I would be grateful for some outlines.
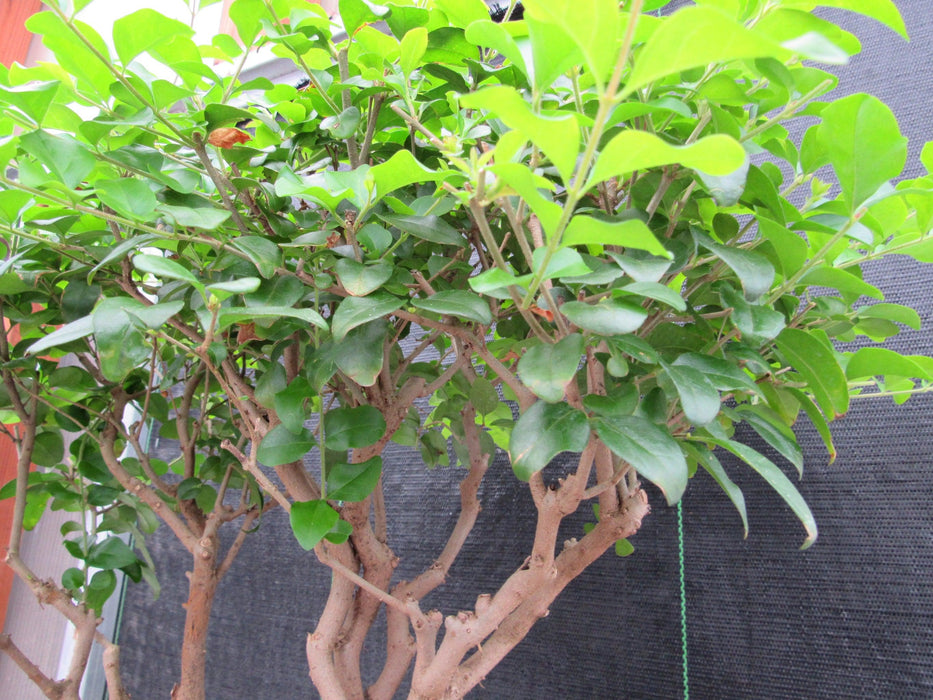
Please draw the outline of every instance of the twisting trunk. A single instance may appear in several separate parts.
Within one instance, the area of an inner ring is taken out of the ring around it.
[[[172,700],[205,700],[205,678],[208,632],[209,621],[218,583],[217,566],[218,540],[216,536],[202,538],[199,548],[195,553],[193,569],[189,574],[189,598],[185,605],[186,615],[181,660],[181,674],[180,681],[172,690]]]

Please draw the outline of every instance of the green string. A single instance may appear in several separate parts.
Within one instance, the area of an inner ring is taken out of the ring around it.
[[[685,584],[685,569],[684,546],[682,500],[677,506],[678,527],[680,602],[681,624],[682,658],[683,680],[683,694],[684,700],[689,700],[688,655],[687,620],[687,614]]]

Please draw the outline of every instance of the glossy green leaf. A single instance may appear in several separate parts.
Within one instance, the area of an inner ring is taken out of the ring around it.
[[[132,564],[137,561],[137,557],[133,550],[121,539],[115,536],[111,536],[91,546],[88,552],[87,563],[91,566],[102,569],[118,569]]]
[[[480,0],[435,0],[434,4],[444,12],[453,26],[464,28],[468,27],[472,23],[481,19],[488,19],[489,15],[489,11],[486,5]]]
[[[779,350],[789,363],[804,379],[824,414],[831,418],[843,415],[848,409],[849,400],[848,385],[845,376],[828,344],[817,337],[818,330],[809,332],[794,328],[786,328],[777,338],[776,343]]]
[[[731,319],[740,333],[742,339],[752,345],[759,345],[778,336],[786,324],[783,314],[767,306],[748,303],[743,294],[725,286],[719,291],[725,307],[732,308]]]
[[[728,17],[717,9],[705,7],[687,7],[676,12],[653,33],[636,59],[634,67],[624,86],[626,95],[656,80],[688,69],[716,63],[726,63],[734,60],[766,57],[785,58],[788,51]]]
[[[357,407],[342,407],[326,412],[324,419],[324,429],[325,443],[328,449],[332,450],[343,451],[354,448],[366,447],[375,443],[382,437],[386,429],[386,422],[379,410],[372,406],[364,405]]]
[[[884,296],[880,289],[864,281],[847,270],[829,267],[815,267],[800,278],[799,284],[811,287],[827,287],[836,289],[845,294],[852,295],[853,297],[866,296],[881,300]]]
[[[312,549],[336,526],[339,520],[339,515],[324,499],[292,503],[289,513],[289,518],[292,531],[301,547],[307,551]]]
[[[339,280],[349,294],[360,297],[365,296],[381,287],[393,274],[394,268],[388,261],[380,260],[370,264],[364,264],[348,258],[342,258],[336,262],[334,269]]]
[[[736,414],[747,423],[773,448],[793,465],[802,479],[804,462],[802,452],[798,444],[796,436],[791,428],[785,424],[779,415],[766,406],[762,405],[741,405],[736,410]]]
[[[241,294],[248,294],[256,291],[259,287],[261,283],[261,279],[254,277],[243,277],[237,279],[214,283],[206,286],[207,290],[221,298],[225,298],[230,295]]]
[[[590,182],[594,183],[629,174],[636,170],[643,170],[676,163],[682,166],[714,175],[727,175],[741,168],[746,162],[745,149],[734,139],[721,133],[702,138],[692,144],[684,146],[675,146],[655,135],[647,132],[630,129],[615,135],[601,151],[591,173]]]
[[[339,0],[339,16],[342,20],[347,34],[352,36],[364,23],[377,22],[389,12],[388,7],[364,0]]]
[[[886,376],[922,379],[933,379],[928,371],[911,357],[902,355],[890,349],[878,347],[866,347],[858,350],[849,358],[846,365],[845,376],[851,380],[876,376]]]
[[[825,417],[816,404],[804,391],[795,388],[789,389],[801,406],[822,439],[827,450],[830,464],[835,461],[837,454],[832,435]]]
[[[308,382],[304,377],[299,376],[291,381],[286,388],[275,393],[273,401],[276,413],[284,426],[293,434],[300,434],[303,428],[304,423],[308,420],[310,412],[308,406],[308,402],[315,393]]]
[[[484,325],[489,325],[492,321],[492,316],[487,302],[474,293],[464,290],[445,290],[424,298],[414,298],[411,303],[414,307],[423,310],[445,315],[451,315],[469,321],[474,321]]]
[[[261,276],[266,279],[270,279],[275,273],[275,268],[281,263],[281,253],[277,245],[268,239],[256,236],[240,236],[235,238],[231,242],[234,247],[244,253],[255,266]]]
[[[635,549],[633,545],[626,539],[620,539],[616,541],[614,548],[615,554],[620,557],[625,557],[634,553]]]
[[[301,460],[317,443],[309,430],[303,429],[296,433],[289,430],[284,424],[280,423],[268,432],[258,445],[257,456],[258,461],[267,466],[273,467]]]
[[[400,42],[400,64],[404,74],[409,75],[418,67],[427,47],[427,30],[423,27],[418,27],[407,32]]]
[[[539,342],[527,348],[518,365],[518,370],[523,383],[537,396],[547,402],[554,403],[561,401],[564,397],[564,387],[576,374],[584,348],[584,338],[578,334],[571,334],[554,344]]]
[[[169,319],[179,313],[184,307],[184,302],[179,300],[174,301],[165,302],[147,306],[141,304],[137,307],[128,305],[124,307],[125,311],[143,324],[146,328],[154,330],[159,328],[165,324]]]
[[[593,425],[600,438],[616,455],[630,464],[642,475],[661,489],[669,505],[674,505],[680,500],[687,486],[688,472],[686,461],[680,448],[667,430],[640,416],[615,416],[611,417],[598,417],[593,420]]]
[[[194,274],[182,265],[172,260],[159,256],[148,254],[138,254],[133,257],[132,262],[134,267],[141,272],[148,273],[163,279],[174,279],[197,284],[198,281]]]
[[[565,451],[580,452],[585,448],[590,436],[590,428],[585,415],[578,410],[564,403],[553,404],[538,400],[519,417],[512,431],[509,446],[509,451],[513,470],[518,478],[524,481],[529,480],[533,474],[545,467],[558,454]]]
[[[58,465],[62,462],[64,455],[64,442],[61,433],[53,430],[44,430],[35,435],[34,445],[31,462],[38,466],[51,468]]]
[[[753,449],[735,441],[722,439],[709,439],[709,441],[731,452],[747,463],[751,468],[763,477],[788,505],[804,526],[808,535],[800,549],[806,549],[813,544],[817,537],[818,531],[815,519],[810,509],[797,489],[782,471],[771,461]]]
[[[907,153],[907,139],[901,135],[897,120],[890,108],[873,96],[865,94],[855,94],[834,102],[821,111],[822,123],[818,129],[817,138],[831,163],[849,209],[851,215],[884,184],[900,174],[905,165]]]
[[[313,309],[278,306],[252,306],[248,307],[233,307],[221,309],[218,315],[218,329],[228,328],[231,324],[245,321],[249,322],[261,318],[278,318],[285,317],[297,319],[326,330],[328,325],[323,317]]]
[[[446,175],[428,168],[421,163],[407,150],[399,150],[385,161],[372,167],[369,172],[375,184],[378,199],[397,189],[416,183],[442,180]]]
[[[751,393],[758,393],[758,387],[748,374],[736,364],[724,359],[698,353],[685,353],[678,356],[673,365],[678,366],[686,366],[698,371],[717,389],[723,391],[743,391]]]
[[[642,326],[648,315],[647,311],[638,305],[623,299],[616,299],[608,298],[593,304],[575,301],[567,302],[561,306],[561,312],[573,323],[581,328],[601,335],[610,336],[632,333]]]
[[[634,282],[618,289],[617,293],[625,295],[632,295],[657,300],[669,306],[678,311],[685,312],[687,308],[685,300],[679,294],[669,287],[655,282]]]
[[[513,88],[505,86],[493,86],[461,97],[461,104],[469,108],[486,110],[498,117],[509,127],[518,131],[540,148],[555,166],[565,182],[569,182],[580,150],[580,133],[577,121],[572,115],[556,116],[545,116],[534,113],[518,91]]]
[[[12,105],[25,115],[32,119],[37,124],[41,124],[50,107],[61,84],[59,81],[37,81],[29,84],[13,86],[0,85],[0,102]]]
[[[106,180],[96,180],[94,186],[98,196],[103,203],[118,213],[129,218],[144,221],[151,218],[158,204],[157,199],[148,185],[141,180],[129,178],[121,178]]]
[[[73,189],[87,177],[93,168],[96,161],[93,155],[86,146],[67,134],[55,135],[42,130],[23,134],[19,137],[22,147],[49,169],[52,174],[68,187]]]
[[[662,362],[662,366],[675,389],[685,415],[692,424],[701,426],[712,422],[718,414],[720,409],[720,397],[718,392],[711,382],[698,370],[685,365],[670,365]]]
[[[94,573],[91,577],[88,583],[85,594],[85,602],[88,607],[100,614],[103,608],[104,603],[108,600],[116,588],[117,578],[113,571],[109,570],[102,570]]]
[[[328,499],[354,502],[363,501],[373,492],[377,485],[382,471],[382,458],[378,455],[360,463],[339,463],[328,465],[326,472],[327,493]]]
[[[208,206],[199,207],[179,206],[164,204],[160,204],[155,208],[170,219],[178,226],[197,228],[211,231],[219,227],[230,218],[231,212],[222,209]]]
[[[775,277],[775,272],[773,267],[767,259],[759,253],[731,246],[721,245],[712,241],[709,237],[694,231],[694,236],[698,243],[716,256],[732,270],[740,280],[747,299],[753,302],[757,300],[770,289]]]
[[[902,324],[914,330],[920,330],[921,326],[921,319],[919,314],[914,309],[902,305],[886,303],[881,303],[868,306],[864,306],[858,309],[858,319],[883,319]]]
[[[613,0],[590,0],[582,3],[575,0],[527,0],[524,4],[529,18],[558,27],[572,39],[590,70],[599,81],[604,83],[608,80],[617,61],[621,42],[620,19],[617,2]]]
[[[459,231],[442,219],[434,215],[420,216],[389,214],[380,214],[379,218],[402,231],[427,241],[444,245],[453,245],[461,247],[466,246],[466,240]]]
[[[361,111],[356,107],[351,106],[345,109],[338,114],[324,118],[320,123],[320,128],[331,132],[334,138],[341,139],[346,139],[353,135],[359,127],[361,120]]]
[[[170,41],[176,36],[191,37],[195,33],[188,25],[168,17],[152,9],[144,8],[116,20],[113,26],[113,41],[116,52],[124,66],[140,54]]]
[[[150,357],[152,351],[143,334],[131,316],[123,307],[124,299],[118,298],[106,298],[96,307],[92,315],[95,343],[100,363],[100,370],[106,379],[116,382],[122,381],[128,373]]]
[[[465,38],[476,45],[493,49],[507,59],[515,66],[530,80],[532,76],[529,72],[523,53],[516,40],[505,26],[487,19],[481,19],[473,22],[468,25],[465,32]]]
[[[644,250],[657,256],[670,257],[670,253],[664,248],[644,222],[636,219],[609,221],[579,214],[573,217],[567,227],[561,241],[564,246],[590,245],[616,246]]]
[[[337,367],[352,380],[361,386],[368,387],[374,385],[384,363],[384,346],[389,326],[384,320],[378,320],[355,327],[348,332],[345,337],[335,342],[337,349],[335,360]]]
[[[908,37],[903,20],[897,7],[892,0],[784,0],[783,5],[792,8],[798,8],[808,11],[818,7],[829,7],[845,9],[873,18],[900,34],[906,40]]]
[[[53,331],[44,337],[31,344],[25,351],[29,354],[38,354],[48,349],[90,336],[94,330],[92,317],[88,316],[67,324]]]
[[[351,330],[356,327],[387,315],[399,308],[403,303],[401,299],[384,293],[379,293],[363,297],[351,297],[342,301],[335,312],[332,323],[332,332],[335,339],[340,340]]]

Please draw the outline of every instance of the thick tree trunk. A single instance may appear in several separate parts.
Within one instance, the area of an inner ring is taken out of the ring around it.
[[[216,564],[218,547],[217,537],[204,537],[195,553],[193,571],[189,572],[189,599],[185,605],[186,614],[181,663],[181,679],[172,690],[172,700],[205,700],[205,677],[209,621],[218,583]]]

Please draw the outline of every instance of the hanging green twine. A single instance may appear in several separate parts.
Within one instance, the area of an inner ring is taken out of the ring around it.
[[[679,575],[680,595],[681,629],[682,655],[683,690],[684,700],[689,700],[688,653],[686,596],[685,589],[685,567],[682,500],[677,505],[678,532]]]

